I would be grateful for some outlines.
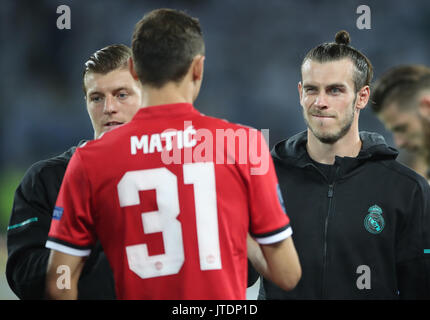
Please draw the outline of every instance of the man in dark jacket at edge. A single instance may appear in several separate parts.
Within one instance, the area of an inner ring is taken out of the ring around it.
[[[8,259],[6,269],[6,274],[9,285],[15,294],[21,299],[43,299],[45,295],[45,277],[49,254],[49,250],[45,246],[57,197],[67,165],[76,148],[72,147],[61,155],[34,163],[26,173],[16,191],[7,234]],[[141,84],[134,80],[129,71],[127,63],[131,53],[131,49],[124,45],[110,45],[94,53],[85,64],[83,75],[83,86],[87,108],[94,131],[94,137],[98,138],[102,133],[113,129],[131,120],[141,104],[142,98]],[[79,288],[79,299],[115,299],[115,286],[111,268],[100,244],[98,244],[87,261],[78,284]],[[79,145],[85,142],[81,141]]]
[[[336,42],[322,44],[308,52],[301,65],[302,79],[298,86],[303,113],[308,130],[275,145],[272,153],[285,206],[295,232],[295,243],[302,266],[302,278],[294,290],[287,292],[280,289],[268,280],[263,279],[258,299],[430,299],[430,189],[426,180],[415,172],[396,161],[398,152],[387,145],[380,134],[358,131],[359,112],[367,105],[370,92],[369,87],[373,72],[371,63],[363,54],[349,45],[349,35],[345,30],[336,34]]]

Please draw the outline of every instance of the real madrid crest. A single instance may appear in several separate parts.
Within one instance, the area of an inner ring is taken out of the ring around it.
[[[368,210],[369,213],[366,216],[364,220],[364,226],[367,231],[373,234],[378,234],[382,232],[385,226],[385,222],[383,217],[382,216],[383,211],[382,210],[379,206],[375,205],[372,205]]]

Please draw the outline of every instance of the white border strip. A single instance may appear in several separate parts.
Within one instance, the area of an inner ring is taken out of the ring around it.
[[[274,243],[279,242],[291,236],[293,232],[291,226],[288,227],[288,228],[281,232],[273,235],[261,238],[255,238],[256,241],[260,244],[270,244]]]
[[[89,256],[91,252],[91,249],[87,249],[83,250],[72,248],[58,243],[53,241],[47,240],[46,245],[45,245],[47,248],[62,252],[70,255],[82,257]]]

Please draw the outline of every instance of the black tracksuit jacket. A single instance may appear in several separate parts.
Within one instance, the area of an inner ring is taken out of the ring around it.
[[[295,289],[288,292],[282,290],[266,279],[262,281],[263,285],[260,289],[260,298],[273,299],[430,299],[430,253],[425,249],[430,249],[430,189],[427,181],[415,172],[396,161],[397,151],[387,146],[382,136],[375,133],[361,132],[362,148],[357,158],[336,157],[331,183],[320,168],[310,158],[306,150],[307,134],[303,132],[279,143],[271,150],[286,208],[293,231],[293,239],[302,265],[302,277]],[[367,267],[368,272],[362,272]]]
[[[6,274],[9,285],[16,295],[21,299],[43,299],[45,292],[45,278],[50,250],[45,247],[51,222],[52,214],[67,165],[76,148],[73,147],[61,155],[45,160],[36,163],[30,167],[16,191],[7,234],[8,257],[6,269]],[[113,276],[110,266],[99,243],[92,251],[86,262],[78,284],[78,299],[115,299],[115,290]]]

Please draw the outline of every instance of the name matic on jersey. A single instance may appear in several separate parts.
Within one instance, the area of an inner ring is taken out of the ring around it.
[[[256,175],[263,175],[267,173],[269,166],[269,160],[270,156],[268,152],[261,152],[267,147],[263,137],[258,138],[258,132],[255,128],[247,130],[243,128],[234,129],[230,128],[224,129],[215,129],[215,137],[212,130],[203,128],[195,129],[190,122],[184,122],[184,130],[170,129],[165,130],[161,133],[146,134],[139,136],[134,135],[130,137],[130,149],[131,155],[161,153],[161,157],[164,164],[179,164],[193,162],[214,162],[217,164],[237,164],[251,164],[251,174]],[[268,130],[263,129],[262,133],[268,140]],[[182,149],[184,154],[182,159]],[[224,155],[227,150],[227,156]]]

